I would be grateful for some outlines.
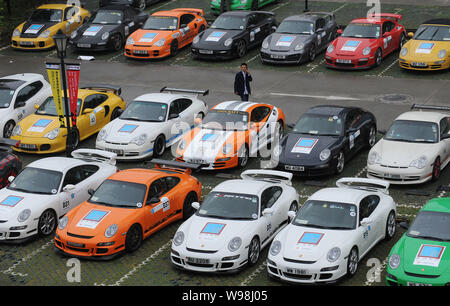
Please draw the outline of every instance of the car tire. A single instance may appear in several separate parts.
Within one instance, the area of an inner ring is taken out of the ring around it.
[[[177,55],[178,51],[178,42],[177,40],[173,40],[170,46],[170,56],[173,57]]]
[[[313,45],[312,45],[308,54],[308,58],[310,62],[314,61],[316,57],[316,47]]]
[[[249,246],[248,255],[248,261],[247,263],[250,267],[255,265],[258,261],[260,254],[260,242],[258,237],[256,235],[251,241]]]
[[[77,128],[72,128],[71,131],[72,135],[74,135],[74,139],[71,139],[71,141],[69,141],[69,144],[71,144],[73,149],[76,149],[78,146],[80,141],[80,137],[79,132]]]
[[[38,232],[39,236],[44,237],[51,235],[55,230],[57,226],[58,223],[56,214],[52,209],[48,209],[43,212],[39,218],[38,225]]]
[[[441,171],[441,164],[440,159],[438,156],[435,161],[434,161],[432,173],[432,181],[437,181],[439,179]]]
[[[153,155],[155,158],[160,156],[163,155],[164,152],[166,148],[165,136],[161,134],[156,139],[154,143]]]
[[[111,115],[110,120],[111,121],[112,121],[120,116],[120,114],[121,108],[118,107],[114,109]]]
[[[245,40],[241,39],[236,43],[236,54],[238,58],[241,58],[245,56],[247,52],[247,48]]]
[[[15,126],[15,122],[13,120],[9,120],[4,126],[3,133],[3,138],[10,138],[12,134],[12,130],[13,131]]]
[[[192,191],[186,197],[183,204],[183,220],[186,220],[194,214],[195,210],[192,206],[193,201],[194,202],[197,202],[198,200],[196,193]]]
[[[372,148],[376,143],[376,141],[377,129],[375,125],[372,125],[369,130],[367,142],[366,147],[368,148]]]
[[[137,0],[137,5],[136,7],[141,10],[144,10],[146,7],[146,0]]]
[[[345,165],[345,155],[343,151],[340,151],[338,154],[337,159],[335,171],[335,174],[341,174],[343,172]]]
[[[401,50],[404,45],[407,42],[406,35],[403,33],[402,32],[399,43],[399,47],[398,50]]]
[[[356,274],[358,267],[359,258],[358,251],[356,247],[353,247],[350,252],[348,256],[347,265],[347,276],[350,277],[351,277]]]
[[[295,211],[297,214],[298,210],[298,204],[295,200],[294,202],[292,202],[289,208],[289,211]],[[292,221],[288,216],[287,221],[289,224]]]
[[[393,211],[391,211],[388,216],[387,219],[386,223],[385,240],[388,240],[392,239],[396,232],[396,221],[395,212]]]
[[[125,245],[125,250],[129,253],[131,253],[137,250],[141,246],[143,237],[142,230],[139,224],[133,224],[127,232],[126,234]]]
[[[122,49],[123,45],[123,40],[121,35],[119,33],[112,38],[113,46],[113,50],[116,51],[120,51]]]
[[[247,164],[249,159],[249,150],[247,145],[245,144],[244,144],[239,151],[243,151],[238,153],[238,165],[240,168],[244,168]]]
[[[381,65],[382,59],[382,53],[381,49],[378,49],[375,53],[375,62],[374,66],[377,67]]]

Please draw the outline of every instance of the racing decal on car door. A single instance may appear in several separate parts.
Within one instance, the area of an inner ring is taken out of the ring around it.
[[[422,244],[414,260],[413,264],[416,265],[424,265],[429,266],[438,267],[443,256],[446,247],[445,246],[441,246],[429,245]]]
[[[161,210],[162,208],[163,212],[164,212],[170,209],[170,202],[169,198],[165,197],[164,196],[161,200],[161,203],[157,205],[151,209],[151,213],[153,214]]]
[[[389,44],[392,40],[392,36],[389,36],[383,39],[383,45],[384,49],[388,48]]]
[[[26,34],[35,34],[39,33],[39,31],[45,26],[42,24],[33,24],[23,33]]]
[[[227,33],[225,32],[214,31],[204,40],[207,41],[211,41],[216,42],[220,41],[220,39]]]
[[[291,153],[297,153],[310,154],[314,147],[318,142],[319,139],[315,138],[305,138],[301,137],[294,146],[291,151]]]
[[[153,42],[153,41],[158,34],[159,33],[146,33],[140,38],[139,42],[144,42],[149,43]]]
[[[95,113],[91,113],[90,116],[90,126],[94,126],[96,123],[96,117]]]
[[[208,222],[203,228],[201,232],[199,233],[203,234],[207,234],[220,235],[224,228],[225,228],[226,224],[220,223],[214,223]]]
[[[255,35],[260,32],[261,28],[260,30],[260,27],[259,27],[255,29],[250,32],[250,42],[253,42],[255,39]]]
[[[434,46],[434,43],[421,43],[417,49],[416,48],[416,53],[429,54],[430,54]]]
[[[100,26],[90,26],[83,34],[83,36],[93,36],[97,35],[97,33],[104,27]]]
[[[91,209],[88,213],[88,214],[79,221],[76,226],[78,227],[82,227],[86,228],[95,229],[98,225],[110,212],[111,211],[105,211],[101,210]]]
[[[349,40],[342,46],[341,51],[349,51],[353,52],[357,49],[361,42],[362,41]]]
[[[27,131],[31,132],[35,132],[42,133],[52,121],[53,120],[45,119],[40,119],[32,125]]]
[[[290,47],[295,38],[295,36],[281,36],[279,40],[277,41],[276,46],[279,46]]]
[[[349,147],[351,150],[354,146],[355,140],[360,134],[360,130],[357,130],[357,131],[349,136]]]

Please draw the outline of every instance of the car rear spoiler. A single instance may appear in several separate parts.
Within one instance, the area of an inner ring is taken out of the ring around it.
[[[281,182],[287,185],[291,186],[292,184],[292,180],[293,174],[288,172],[273,170],[253,169],[255,170],[247,170],[241,173],[241,178],[245,180],[260,180],[270,182],[279,183]]]
[[[411,110],[417,109],[422,110],[437,110],[446,111],[450,111],[450,106],[446,106],[430,105],[418,104],[414,104],[411,106]]]
[[[336,186],[340,188],[348,188],[364,190],[371,191],[376,191],[381,192],[385,194],[389,194],[388,188],[389,190],[390,183],[386,181],[378,179],[360,178],[341,178],[336,182]]]
[[[150,163],[154,164],[156,169],[172,169],[185,171],[186,174],[191,174],[192,170],[196,170],[197,171],[201,168],[201,164],[196,164],[184,162],[175,161],[159,159],[158,158],[154,158],[149,161],[145,161],[144,164]]]
[[[209,94],[209,89],[205,90],[196,90],[186,89],[172,88],[164,86],[160,91],[161,93],[163,92],[167,92],[171,93],[176,92],[181,93],[185,93],[197,95],[201,95],[205,96]]]
[[[74,150],[71,154],[73,158],[92,160],[90,161],[105,162],[114,165],[116,164],[116,160],[117,154],[115,153],[110,152],[96,149],[76,149],[78,150]]]
[[[335,15],[334,13],[326,12],[305,12],[302,14],[307,15],[321,15],[330,16],[335,19]]]
[[[394,20],[398,22],[398,21],[402,20],[402,16],[401,14],[383,13],[375,13],[367,17],[375,18],[386,19]]]
[[[189,8],[175,8],[177,9],[173,9],[170,11],[179,12],[186,12],[195,14],[200,16],[204,16],[204,12],[203,9]]]
[[[0,151],[9,151],[11,146],[19,147],[20,141],[14,140],[7,138],[0,138]]]
[[[112,92],[117,95],[120,95],[121,93],[121,87],[112,85],[102,84],[92,84],[92,85],[81,87],[80,88],[80,89],[97,90],[95,91],[106,92]]]

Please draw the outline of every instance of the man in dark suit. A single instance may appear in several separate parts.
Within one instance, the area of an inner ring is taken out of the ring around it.
[[[236,74],[235,79],[234,86],[234,90],[235,94],[240,96],[242,101],[247,101],[249,100],[249,96],[251,93],[250,82],[252,81],[252,77],[249,71],[246,63],[242,63],[241,66],[241,71]]]

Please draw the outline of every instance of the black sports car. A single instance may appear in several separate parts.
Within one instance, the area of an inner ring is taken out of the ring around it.
[[[346,162],[362,149],[372,147],[376,142],[377,127],[375,115],[358,107],[324,106],[314,106],[301,116],[291,132],[280,141],[279,149],[274,150],[276,155],[272,157],[273,166],[280,170],[291,172],[300,176],[317,176],[331,174],[340,174],[343,170]]]
[[[138,9],[131,6],[117,5],[113,5],[100,8],[97,12],[95,12],[88,23],[83,24],[80,28],[73,32],[70,38],[69,43],[78,50],[95,50],[99,51],[108,50],[113,50],[117,51],[122,48],[129,34],[130,34],[142,26],[148,18],[148,14]]]
[[[102,7],[114,4],[123,5],[130,5],[140,9],[141,10],[145,9],[147,6],[161,1],[162,0],[100,0],[99,2],[99,6]]]
[[[230,11],[220,15],[209,28],[204,31],[194,38],[191,50],[195,57],[204,58],[220,58],[224,59],[236,57],[242,57],[246,54],[248,49],[259,46],[267,36],[275,31],[277,24],[274,13],[261,11]]]
[[[0,189],[10,184],[8,178],[11,176],[16,176],[22,167],[22,163],[20,159],[16,155],[12,153],[10,146],[16,146],[18,142],[14,140],[4,138],[0,138]]]

